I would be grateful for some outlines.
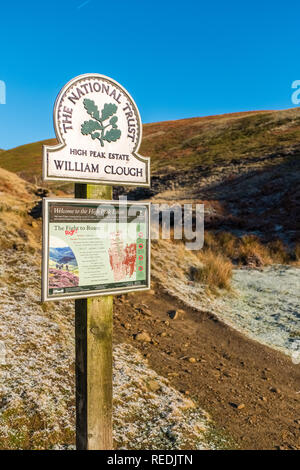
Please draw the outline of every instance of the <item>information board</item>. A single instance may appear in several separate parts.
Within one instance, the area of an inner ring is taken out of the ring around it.
[[[42,301],[70,298],[83,298],[101,295],[115,294],[148,289],[150,288],[150,268],[149,264],[150,256],[149,228],[150,203],[105,201],[78,199],[44,198],[43,203],[43,278]]]

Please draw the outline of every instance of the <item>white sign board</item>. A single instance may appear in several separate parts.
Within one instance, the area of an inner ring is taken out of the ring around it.
[[[43,146],[43,179],[105,184],[122,185],[150,186],[150,158],[137,154],[142,136],[142,129],[141,120],[137,106],[127,91],[114,80],[99,74],[85,74],[75,78],[65,85],[59,94],[54,107],[54,125],[57,138],[59,143],[55,146]]]

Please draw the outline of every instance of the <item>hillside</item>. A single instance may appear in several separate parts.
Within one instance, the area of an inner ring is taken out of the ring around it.
[[[148,124],[144,125],[143,138],[140,153],[151,156],[152,185],[150,190],[146,189],[115,188],[114,194],[127,193],[130,199],[146,199],[150,197],[154,200],[206,202],[206,227],[215,230],[226,230],[239,236],[243,234],[254,234],[268,241],[279,238],[286,244],[292,243],[293,248],[299,239],[299,228],[296,215],[299,210],[300,128],[300,108],[281,111],[266,111],[231,114]],[[57,142],[53,139],[26,145],[2,152],[0,156],[0,167],[16,173],[28,181],[37,184],[42,184],[41,176],[42,160],[42,145]],[[62,192],[73,194],[73,185],[69,183],[52,183],[45,185],[60,194]]]
[[[300,108],[283,111],[272,111],[230,114],[168,122],[149,124],[144,127],[144,137],[141,152],[150,155],[155,169],[162,169],[171,164],[177,169],[190,169],[200,167],[204,168],[220,164],[236,163],[241,160],[262,159],[267,155],[278,153],[289,153],[300,145]]]
[[[300,147],[300,108],[281,111],[262,111],[228,114],[147,124],[143,125],[143,141],[140,149],[140,153],[151,157],[151,168],[153,174],[167,172],[172,171],[198,169],[204,170],[212,166],[222,164],[236,163],[241,160],[262,160],[267,156],[277,153],[289,154]],[[0,166],[21,176],[31,181],[41,176],[42,144],[54,145],[57,140],[51,139],[21,146],[2,152],[0,159]]]
[[[35,182],[35,177],[39,179],[41,177],[42,167],[42,144],[50,144],[56,140],[51,139],[45,141],[28,144],[9,150],[4,151],[1,153],[0,166],[5,169],[12,172],[16,173],[20,176],[29,181]]]
[[[182,449],[187,448],[299,449],[299,365],[299,312],[300,300],[298,295],[300,252],[299,235],[300,109],[286,111],[241,113],[150,124],[145,125],[141,153],[151,156],[152,184],[151,189],[114,187],[114,194],[127,193],[130,199],[147,199],[159,203],[205,203],[205,244],[202,251],[188,251],[182,241],[160,240],[152,242],[152,289],[148,292],[115,297],[114,320],[115,363],[114,372],[114,448]],[[25,145],[0,154],[0,374],[3,379],[0,391],[0,448],[74,448],[74,314],[72,301],[40,303],[41,218],[41,197],[47,194],[65,195],[73,192],[73,184],[45,185],[41,182],[41,147],[52,140]],[[146,332],[150,341],[137,341],[138,332]],[[1,362],[4,349],[6,362]]]
[[[212,236],[206,236],[207,247],[223,254],[235,264],[250,264],[260,266],[274,262],[288,263],[300,261],[300,226],[299,222],[300,198],[300,108],[281,111],[262,111],[238,113],[147,124],[144,125],[141,153],[151,156],[151,188],[114,187],[114,197],[125,193],[132,200],[149,199],[157,203],[205,203],[205,226]],[[25,145],[0,153],[0,167],[16,173],[27,181],[48,188],[57,195],[73,194],[74,188],[73,183],[55,182],[46,185],[41,179],[42,155],[42,145],[57,142],[53,139]],[[35,217],[41,216],[41,203],[34,210]],[[260,244],[268,245],[267,250]]]

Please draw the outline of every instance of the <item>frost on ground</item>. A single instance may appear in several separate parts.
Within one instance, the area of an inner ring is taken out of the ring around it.
[[[277,265],[260,270],[246,269],[235,269],[233,277],[233,286],[235,290],[235,295],[221,298],[216,301],[220,318],[252,338],[292,356],[300,352],[300,269],[296,267]]]
[[[0,339],[2,343],[2,355],[5,347],[5,359],[0,366],[0,448],[48,448],[62,440],[66,443],[73,443],[74,435],[74,333],[72,304],[67,302],[40,304],[40,270],[33,255],[6,249],[4,262],[0,268]]]
[[[40,269],[35,255],[6,248],[0,267],[0,449],[31,449],[74,448],[75,432],[74,371],[74,313],[73,302],[68,301],[45,303],[40,303]],[[205,434],[211,427],[208,416],[190,400],[168,385],[168,381],[151,370],[138,351],[126,344],[117,345],[114,354],[114,438],[116,448],[139,449],[165,449],[206,448],[210,447]]]
[[[291,356],[294,362],[300,363],[300,269],[293,266],[274,265],[260,270],[247,268],[233,269],[232,292],[223,291],[219,297],[210,296],[205,290],[205,286],[197,282],[190,282],[188,273],[190,266],[201,266],[200,261],[194,253],[186,250],[180,245],[161,240],[154,245],[155,261],[152,267],[152,273],[166,291],[194,308],[212,313],[231,326],[255,340],[279,350]]]
[[[205,434],[209,431],[209,416],[195,405],[191,399],[185,397],[169,385],[167,379],[163,378],[150,369],[146,361],[136,349],[126,343],[115,348],[114,355],[114,436],[116,448],[137,449],[203,449],[213,448]]]

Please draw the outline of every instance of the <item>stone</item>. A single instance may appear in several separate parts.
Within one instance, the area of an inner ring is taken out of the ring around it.
[[[196,363],[196,359],[193,357],[191,357],[187,360],[191,363]]]
[[[177,310],[169,310],[168,313],[169,317],[173,320],[176,320],[178,318],[179,314]]]
[[[146,316],[152,316],[151,311],[147,305],[145,304],[139,304],[141,305],[134,304],[133,307],[136,312],[140,314],[142,314]]]
[[[167,428],[166,435],[171,442],[176,442],[176,436],[169,428],[168,430]]]
[[[138,341],[143,342],[151,342],[151,338],[149,334],[145,331],[141,331],[143,332],[140,332],[135,335],[135,339]]]
[[[38,200],[40,201],[36,202],[35,206],[28,210],[28,214],[35,219],[41,218],[42,216],[42,200]]]
[[[229,404],[231,405],[231,406],[239,410],[241,410],[245,408],[245,404],[243,403],[235,403],[233,402]]]
[[[141,313],[146,316],[148,317],[152,317],[152,314],[150,310],[143,307],[143,308],[140,309],[140,313]]]
[[[241,410],[245,408],[245,404],[241,403],[242,404],[237,405],[237,409],[240,410]]]
[[[274,393],[279,394],[281,393],[281,390],[276,387],[273,387],[269,390]]]

